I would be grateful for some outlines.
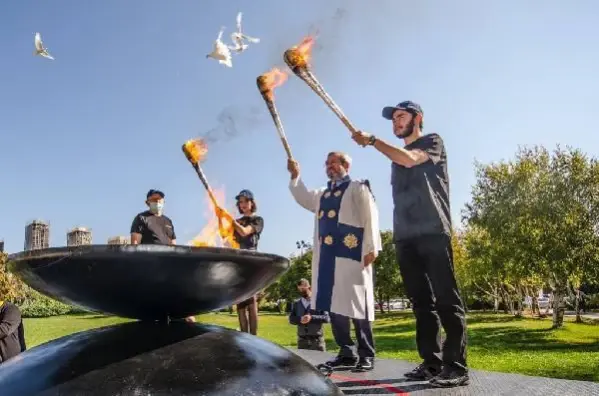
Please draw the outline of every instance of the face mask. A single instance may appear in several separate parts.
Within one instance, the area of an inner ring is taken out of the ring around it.
[[[157,213],[161,213],[163,209],[164,203],[160,202],[151,202],[150,204],[150,208],[151,212],[157,214]]]

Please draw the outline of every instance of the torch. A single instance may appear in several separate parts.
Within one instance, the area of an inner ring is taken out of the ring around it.
[[[279,114],[274,102],[274,88],[284,83],[287,77],[286,73],[277,68],[273,68],[270,72],[263,74],[257,78],[257,86],[266,104],[274,122],[279,136],[289,159],[293,159],[290,146],[286,137]]]
[[[183,144],[182,149],[186,157],[196,172],[200,180],[206,189],[211,200],[215,208],[219,208],[219,206],[212,190],[202,169],[199,164],[205,155],[207,151],[205,143],[200,139],[192,139]]]
[[[309,63],[310,53],[315,40],[311,37],[307,37],[298,45],[286,50],[283,57],[285,62],[293,72],[296,75],[306,83],[325,103],[339,118],[352,134],[357,133],[357,129],[344,114],[340,108],[325,90],[322,85],[317,79],[310,69]]]
[[[215,209],[216,215],[218,219],[220,235],[225,236],[229,234],[223,224],[223,218],[227,218],[232,225],[233,218],[229,213],[220,207],[212,189],[209,184],[205,175],[199,163],[204,158],[207,151],[206,143],[199,139],[192,139],[183,144],[182,149],[186,157],[196,172],[200,180],[206,189]]]

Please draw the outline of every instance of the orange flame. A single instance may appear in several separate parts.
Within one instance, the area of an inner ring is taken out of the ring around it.
[[[202,161],[205,157],[207,153],[208,149],[206,143],[202,139],[196,138],[198,139],[190,139],[184,144],[182,148],[188,160],[193,163],[196,164]]]
[[[208,201],[210,210],[206,213],[209,218],[208,222],[197,236],[192,239],[188,244],[197,247],[228,247],[238,249],[239,245],[234,237],[233,217],[227,210],[222,208],[222,205],[215,206],[208,196]],[[224,190],[212,190],[217,202],[224,202],[225,195]]]
[[[315,38],[312,36],[308,36],[303,39],[301,43],[287,50],[285,54],[286,61],[290,67],[295,68],[305,68],[309,67],[309,63],[311,58],[311,54],[312,48],[315,42]]]
[[[257,84],[260,91],[263,96],[268,100],[272,101],[274,98],[274,89],[282,85],[286,81],[288,76],[287,73],[276,67],[274,67],[268,72],[263,74],[257,78]]]

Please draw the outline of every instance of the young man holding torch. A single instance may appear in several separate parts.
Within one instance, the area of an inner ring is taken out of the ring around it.
[[[373,263],[381,248],[381,242],[377,208],[367,180],[363,181],[352,180],[349,175],[351,160],[345,153],[331,152],[326,157],[326,171],[329,181],[326,187],[316,190],[308,190],[301,179],[299,166],[296,161],[288,158],[288,167],[291,177],[289,188],[294,198],[299,205],[315,214],[315,223],[312,266],[312,309],[329,312],[332,330],[336,342],[340,348],[339,356],[325,364],[331,368],[346,366],[354,366],[357,371],[373,370],[374,365],[375,349],[372,328],[374,313]],[[353,321],[358,346],[356,355],[350,333],[350,321]]]
[[[469,380],[466,358],[466,345],[467,341],[465,313],[454,275],[451,239],[452,228],[450,211],[447,157],[443,141],[438,134],[423,135],[423,112],[420,106],[410,101],[404,101],[393,107],[385,107],[382,112],[383,117],[392,121],[394,134],[405,142],[403,149],[392,145],[373,135],[359,131],[353,134],[353,140],[363,147],[369,144],[392,161],[391,179],[394,204],[394,235],[397,258],[408,296],[412,300],[416,323],[416,338],[418,350],[423,362],[404,376],[416,380],[429,380],[432,385],[443,387],[467,385]],[[447,337],[441,346],[440,328],[442,324]]]

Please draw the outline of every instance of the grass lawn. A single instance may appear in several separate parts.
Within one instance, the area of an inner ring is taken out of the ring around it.
[[[506,315],[477,313],[468,316],[469,340],[468,360],[470,368],[568,379],[587,380],[599,382],[599,325],[567,322],[561,330],[550,330],[551,321],[525,318],[519,319]],[[375,325],[376,346],[379,357],[404,359],[415,362],[419,360],[415,346],[415,324],[411,313],[394,313],[378,316]],[[25,319],[26,338],[29,348],[62,336],[92,328],[110,325],[127,321],[126,319],[96,315],[73,315],[38,319]],[[286,316],[261,312],[258,331],[259,336],[284,346],[295,346],[295,330],[288,324]],[[236,329],[238,325],[236,316],[220,313],[198,316],[198,321]],[[327,348],[335,352],[336,346],[331,336],[331,330],[326,328]]]

